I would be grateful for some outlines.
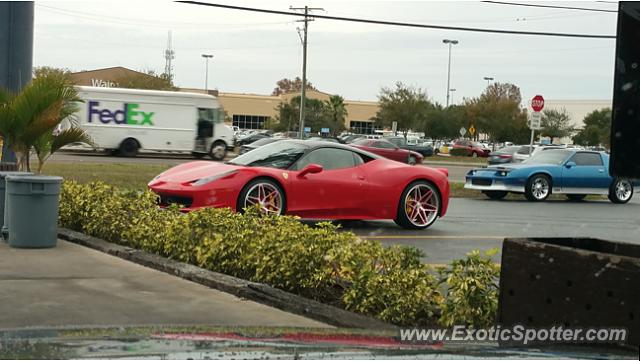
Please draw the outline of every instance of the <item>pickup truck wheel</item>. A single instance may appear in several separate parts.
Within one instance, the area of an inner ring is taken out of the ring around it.
[[[223,141],[217,141],[212,144],[209,155],[214,160],[218,161],[222,161],[225,157],[227,152],[226,145]]]
[[[128,157],[135,157],[138,153],[139,148],[139,144],[137,140],[133,138],[128,138],[124,140],[123,140],[119,148],[119,153],[121,156]]]

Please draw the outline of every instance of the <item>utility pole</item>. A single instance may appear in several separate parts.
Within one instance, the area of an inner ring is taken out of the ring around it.
[[[444,39],[443,38],[443,43],[448,44],[448,65],[447,86],[447,91],[446,104],[447,108],[449,106],[450,92],[450,84],[451,62],[451,53],[452,45],[454,45],[458,44],[458,40]]]
[[[314,20],[309,18],[309,11],[320,10],[318,11],[323,11],[323,8],[309,8],[307,5],[303,8],[298,8],[290,7],[290,11],[291,10],[297,11],[304,10],[304,20],[300,20],[304,22],[303,34],[301,38],[302,43],[303,47],[303,57],[302,80],[301,92],[300,111],[299,130],[300,136],[300,140],[304,138],[305,105],[306,89],[306,73],[307,51],[307,44],[308,22]]]
[[[213,55],[211,54],[202,54],[202,57],[205,58],[205,64],[206,62],[205,71],[205,91],[208,95],[208,67],[209,59],[213,58]]]
[[[172,31],[168,31],[168,37],[167,48],[165,51],[165,68],[164,72],[169,80],[172,80],[172,61],[175,57],[175,53],[173,49],[172,48]]]

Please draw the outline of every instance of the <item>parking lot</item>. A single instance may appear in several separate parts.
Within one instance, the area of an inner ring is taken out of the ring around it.
[[[400,228],[393,221],[357,221],[341,222],[342,227],[368,239],[374,239],[388,245],[398,244],[416,247],[425,253],[424,261],[431,264],[443,264],[463,256],[468,252],[475,249],[485,250],[493,248],[501,248],[502,240],[507,237],[592,237],[636,243],[640,242],[640,201],[636,196],[628,205],[615,205],[606,200],[594,201],[571,202],[563,200],[552,200],[542,203],[534,203],[521,199],[495,201],[481,198],[477,199],[453,198],[446,216],[425,231],[411,231]],[[135,158],[114,157],[99,153],[63,152],[52,156],[52,162],[63,162],[171,164],[180,164],[194,160],[190,155],[144,154]],[[449,169],[449,181],[454,182],[463,182],[466,171],[477,166],[435,162],[426,157],[426,165]],[[500,253],[493,257],[496,262],[500,262]],[[230,153],[229,160],[235,155]]]

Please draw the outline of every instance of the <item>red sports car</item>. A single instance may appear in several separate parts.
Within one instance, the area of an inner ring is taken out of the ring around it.
[[[361,139],[352,143],[351,145],[363,150],[397,161],[404,163],[412,164],[422,163],[423,157],[421,154],[413,151],[403,149],[388,141],[383,139]]]
[[[361,220],[392,219],[400,226],[411,229],[424,229],[433,224],[437,218],[445,215],[449,200],[449,186],[447,170],[402,164],[350,146],[320,141],[281,140],[253,150],[225,163],[198,161],[182,164],[160,174],[149,183],[149,188],[159,195],[161,206],[178,203],[187,211],[203,207],[228,207],[240,212],[246,207],[257,206],[265,213],[296,215],[307,219],[356,219]]]

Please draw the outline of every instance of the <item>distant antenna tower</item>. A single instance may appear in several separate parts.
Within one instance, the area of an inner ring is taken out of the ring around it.
[[[172,49],[172,31],[168,31],[168,39],[167,48],[165,51],[165,68],[164,72],[171,80],[172,76],[172,61],[175,57],[175,53]]]

